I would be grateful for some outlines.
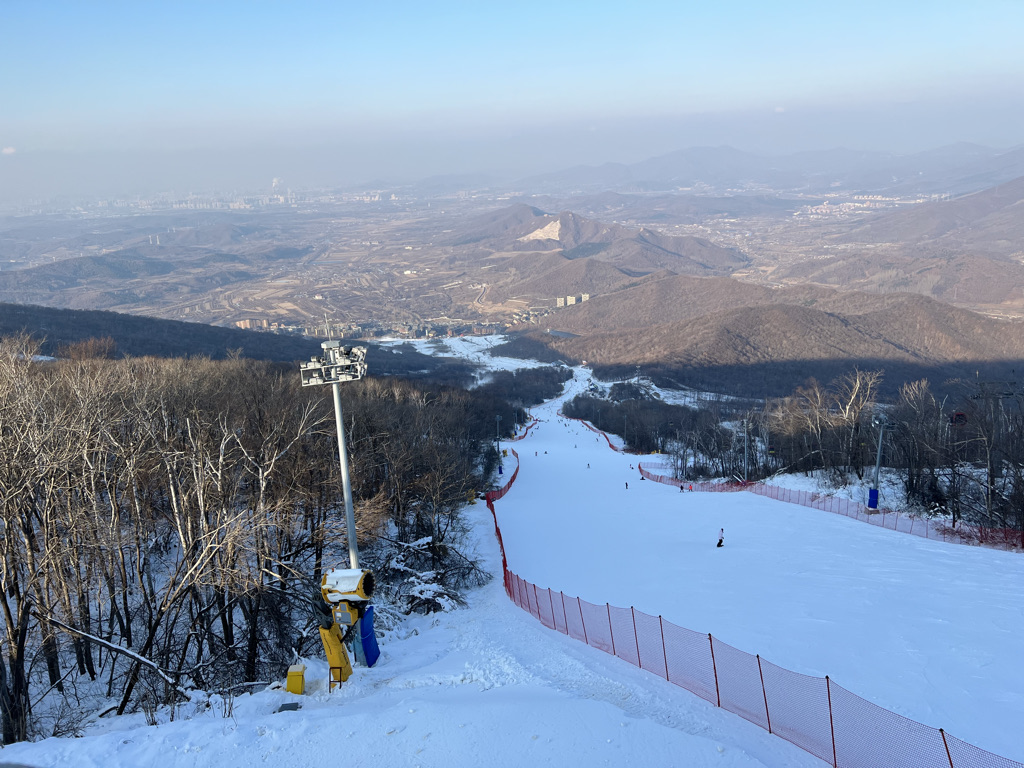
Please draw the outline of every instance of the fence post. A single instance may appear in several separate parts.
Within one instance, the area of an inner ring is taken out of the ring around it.
[[[563,618],[566,630],[566,633],[568,637],[568,630],[567,613],[565,607],[565,595],[560,590],[561,601],[563,609]]]
[[[943,742],[947,755],[948,761],[949,759],[950,768],[954,768],[952,759],[944,731],[941,727],[939,731],[942,738]]]
[[[716,696],[717,702],[716,706],[721,707],[719,685],[717,675],[717,669],[714,655],[713,644],[713,639],[711,633],[708,634],[714,673],[716,689]]]
[[[770,717],[770,713],[768,707],[766,692],[759,653],[756,657],[758,664],[760,677],[762,685],[762,689],[766,713],[766,717],[768,725],[768,731],[770,735],[772,732]]]
[[[551,590],[549,587],[548,591],[549,595],[549,603],[551,610],[552,619],[553,625],[553,629],[556,624],[554,615],[553,604],[553,599],[551,596]]]
[[[636,646],[638,665],[639,669],[643,669],[642,662],[639,651],[638,638],[635,619],[635,609],[631,605],[631,613],[633,622],[634,630],[634,635]]]
[[[581,619],[581,623],[583,627],[585,644],[589,645],[585,623],[585,620],[582,613],[581,602],[581,598],[577,597],[579,611]]]
[[[606,602],[606,606],[608,618],[609,630],[610,635],[611,639],[612,651],[612,656],[616,655],[615,647],[614,634],[611,622],[610,609],[610,604]]]
[[[833,715],[830,690],[830,679],[828,675],[825,677],[828,700],[830,723],[830,728],[832,740],[833,752],[833,764],[834,768],[838,768],[838,764],[836,756],[836,750]]]
[[[537,595],[537,589],[536,584],[532,584],[534,593],[534,604],[537,609],[536,614],[536,618],[540,619],[539,604],[539,599]]]
[[[659,625],[660,629],[663,648],[663,655],[665,663],[665,669],[666,681],[670,681],[669,670],[667,662],[667,652],[665,640],[664,635],[663,620],[660,614],[659,616]]]

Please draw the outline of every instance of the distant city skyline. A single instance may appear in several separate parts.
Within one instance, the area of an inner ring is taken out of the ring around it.
[[[1024,143],[1024,3],[1012,0],[974,2],[860,2],[854,5],[799,2],[584,4],[438,2],[306,3],[292,7],[264,2],[48,3],[9,2],[0,8],[0,195],[30,181],[59,192],[63,177],[75,189],[91,184],[248,184],[250,178],[279,177],[292,186],[484,171],[529,174],[580,163],[630,162],[688,146],[729,144],[745,150],[774,153],[834,147],[915,151],[964,140],[1004,148]]]

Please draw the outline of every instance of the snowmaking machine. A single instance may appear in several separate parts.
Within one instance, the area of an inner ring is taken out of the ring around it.
[[[350,643],[357,661],[371,668],[376,663],[379,653],[373,626],[373,607],[369,602],[374,590],[375,582],[372,571],[364,569],[332,569],[324,573],[321,583],[321,594],[324,604],[320,604],[320,634],[330,667],[329,690],[346,681],[352,673],[352,667],[345,643]]]

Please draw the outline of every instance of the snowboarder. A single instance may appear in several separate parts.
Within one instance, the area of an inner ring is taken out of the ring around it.
[[[629,481],[625,482],[625,489],[629,490],[628,489],[628,482]]]
[[[721,528],[720,530],[718,542],[716,546],[719,548],[723,547],[724,537],[724,528]]]

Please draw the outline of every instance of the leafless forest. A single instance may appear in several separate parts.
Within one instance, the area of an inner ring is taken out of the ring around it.
[[[1024,393],[1012,382],[961,382],[955,395],[937,397],[926,379],[903,384],[896,399],[881,399],[882,372],[853,370],[824,385],[812,379],[788,396],[755,402],[707,395],[695,407],[671,406],[651,398],[642,385],[616,383],[610,390],[611,401],[592,396],[579,396],[566,407],[566,414],[601,423],[604,430],[621,435],[629,448],[639,453],[661,452],[670,457],[677,477],[689,479],[716,477],[769,481],[777,473],[820,472],[837,485],[852,477],[863,479],[873,474],[881,439],[883,467],[897,473],[902,490],[899,508],[946,518],[952,527],[964,522],[1001,532],[1012,541],[1023,542],[1024,518]]]
[[[5,657],[0,664],[0,703],[4,742],[76,732],[83,711],[122,712],[189,700],[193,689],[230,695],[246,683],[274,678],[317,635],[310,603],[323,568],[347,565],[333,410],[324,392],[303,390],[293,369],[245,359],[102,359],[103,343],[79,344],[60,362],[36,361],[37,344],[23,336],[0,341],[0,607],[3,613]],[[487,393],[413,385],[398,379],[369,379],[343,388],[359,536],[392,604],[401,610],[433,610],[446,600],[458,600],[457,587],[484,577],[459,550],[459,512],[492,471],[495,413],[505,413],[509,428],[521,412]]]

